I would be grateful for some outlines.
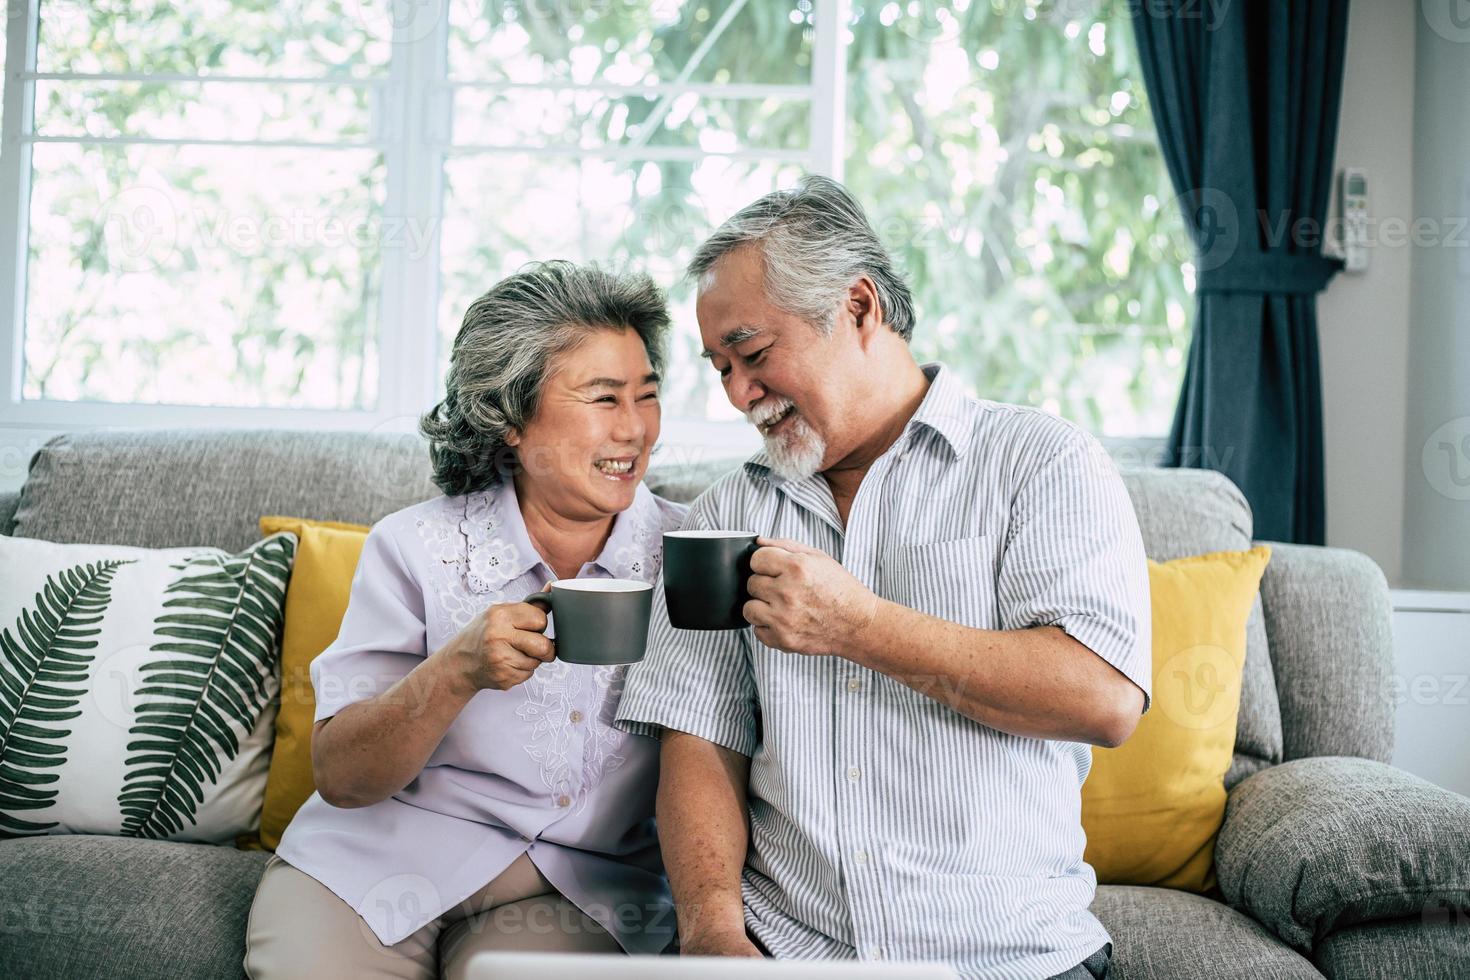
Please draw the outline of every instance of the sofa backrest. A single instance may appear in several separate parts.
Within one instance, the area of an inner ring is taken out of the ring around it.
[[[387,514],[435,495],[425,442],[411,434],[269,430],[171,429],[64,433],[46,442],[32,458],[15,515],[14,535],[64,542],[92,542],[145,547],[214,546],[237,552],[259,538],[257,521],[261,515],[276,514],[371,524]]]
[[[425,443],[410,434],[260,430],[177,429],[72,433],[53,437],[33,456],[15,513],[13,534],[62,542],[91,542],[149,547],[208,545],[238,551],[258,539],[257,519],[265,513],[372,524],[387,514],[439,493],[431,481]],[[1251,511],[1238,489],[1222,474],[1200,470],[1135,469],[1123,471],[1149,556],[1161,560],[1219,550],[1238,550],[1251,547]],[[1235,762],[1226,784],[1281,760],[1283,739],[1280,708],[1259,598],[1248,625],[1248,650]],[[690,500],[738,461],[654,467],[647,482],[655,492],[680,501]]]

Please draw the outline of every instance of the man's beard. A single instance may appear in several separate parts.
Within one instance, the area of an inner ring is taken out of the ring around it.
[[[798,412],[794,413],[782,423],[782,430],[774,434],[762,434],[764,448],[774,472],[783,479],[793,481],[805,479],[819,472],[826,450],[825,442]],[[760,405],[745,414],[751,422],[765,406]]]

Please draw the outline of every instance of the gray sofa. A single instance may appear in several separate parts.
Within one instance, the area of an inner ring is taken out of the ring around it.
[[[1158,888],[1103,886],[1093,908],[1113,934],[1118,980],[1201,978],[1470,978],[1470,801],[1391,768],[1393,654],[1386,583],[1370,559],[1348,551],[1276,544],[1249,627],[1249,649],[1227,817],[1216,851],[1221,889],[1211,898]],[[434,494],[423,446],[416,438],[377,434],[178,430],[71,434],[54,438],[35,454],[20,493],[0,496],[0,531],[22,537],[160,547],[204,544],[239,550],[257,538],[256,519],[267,512],[368,523]],[[246,915],[267,855],[225,847],[94,837],[43,837],[0,842],[0,977],[240,977]],[[1125,472],[1150,556],[1160,559],[1251,545],[1251,517],[1242,496],[1226,478],[1201,470]],[[649,479],[655,491],[690,500],[727,463],[659,469]]]

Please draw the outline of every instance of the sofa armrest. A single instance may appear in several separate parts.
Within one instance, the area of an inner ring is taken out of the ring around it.
[[[1394,656],[1390,593],[1382,571],[1367,555],[1344,549],[1271,542],[1272,557],[1261,582],[1262,607],[1282,719],[1284,761],[1319,756],[1352,756],[1386,762],[1392,759],[1394,723]]]
[[[0,534],[10,536],[13,530],[15,513],[19,503],[19,491],[0,491]]]
[[[1282,764],[1249,777],[1231,791],[1215,854],[1219,884],[1228,903],[1256,919],[1295,949],[1309,955],[1317,943],[1339,928],[1363,922],[1424,916],[1447,909],[1470,910],[1470,800],[1385,764],[1356,758],[1321,757]]]
[[[1417,917],[1372,922],[1343,928],[1327,936],[1314,950],[1312,961],[1320,973],[1331,980],[1361,980],[1372,977],[1413,978],[1417,980],[1463,980],[1470,975],[1470,930],[1457,910],[1438,910]]]

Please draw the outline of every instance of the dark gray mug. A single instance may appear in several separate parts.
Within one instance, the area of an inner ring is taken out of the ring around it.
[[[670,623],[677,628],[695,630],[724,630],[745,628],[748,624],[741,611],[748,599],[747,582],[750,575],[750,556],[757,550],[754,532],[689,530],[664,533],[663,578]]]
[[[653,585],[643,581],[624,579],[579,578],[555,581],[550,592],[536,592],[523,600],[541,607],[554,621],[556,659],[575,664],[596,665],[626,664],[640,661],[645,655]]]

